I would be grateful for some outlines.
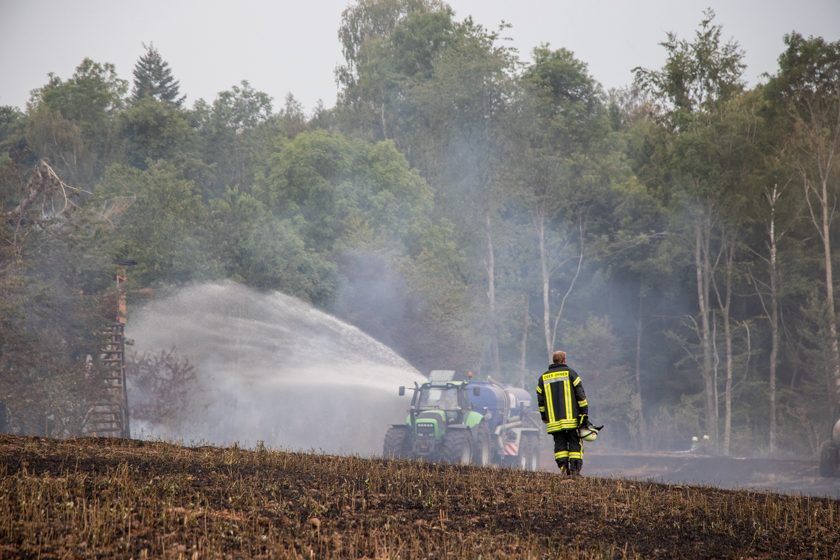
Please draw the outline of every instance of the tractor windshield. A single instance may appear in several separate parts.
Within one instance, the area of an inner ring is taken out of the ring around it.
[[[420,389],[417,407],[422,408],[439,408],[447,410],[458,408],[458,389],[455,387],[439,387],[427,386]]]

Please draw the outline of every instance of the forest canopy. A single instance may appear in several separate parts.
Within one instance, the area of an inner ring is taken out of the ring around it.
[[[166,290],[198,281],[231,279],[256,289],[285,291],[343,319],[389,345],[418,369],[465,369],[529,388],[553,349],[562,347],[585,380],[593,410],[612,444],[638,448],[678,449],[694,435],[708,433],[721,453],[796,454],[815,452],[840,406],[840,340],[833,264],[840,232],[834,218],[840,192],[840,44],[789,32],[774,72],[752,88],[744,82],[744,52],[706,10],[692,37],[663,36],[665,62],[661,68],[637,68],[633,85],[606,92],[574,52],[546,44],[524,55],[506,45],[498,31],[461,19],[441,0],[358,0],[345,10],[338,30],[344,61],[337,69],[338,103],[307,114],[293,95],[278,101],[243,81],[187,108],[176,71],[152,44],[142,46],[132,76],[120,76],[109,62],[84,59],[69,78],[50,74],[23,110],[0,106],[0,399],[10,404],[20,432],[36,433],[47,415],[59,424],[57,434],[78,434],[87,356],[94,355],[117,261],[135,261],[129,280],[131,291]]]

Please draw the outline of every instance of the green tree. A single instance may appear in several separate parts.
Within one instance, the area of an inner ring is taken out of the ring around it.
[[[335,265],[307,248],[304,240],[298,232],[302,227],[302,218],[280,219],[272,215],[266,206],[251,195],[232,188],[226,192],[224,197],[211,201],[211,237],[218,260],[224,264],[225,276],[261,289],[274,289],[309,301],[324,303],[335,293]]]
[[[287,138],[293,138],[298,134],[308,129],[307,119],[302,105],[291,92],[286,96],[284,105],[279,114],[279,125],[282,132]]]
[[[321,131],[302,132],[289,142],[282,143],[270,162],[270,172],[258,195],[276,215],[289,218],[299,215],[305,220],[305,237],[312,247],[325,254],[332,255],[345,248],[374,243],[404,253],[412,244],[421,218],[431,213],[433,192],[389,141],[372,144]]]
[[[380,0],[376,2],[363,2],[346,10],[339,34],[343,41],[346,65],[338,68],[337,75],[341,87],[339,103],[341,116],[345,126],[365,135],[369,139],[395,139],[403,149],[412,145],[411,138],[417,127],[417,111],[412,98],[412,89],[433,76],[435,61],[446,46],[453,41],[455,29],[451,10],[437,2]]]
[[[580,274],[584,260],[588,223],[588,214],[604,178],[596,171],[603,163],[599,156],[606,144],[609,129],[599,87],[589,75],[585,64],[575,58],[571,52],[564,49],[552,51],[545,46],[534,50],[534,63],[525,70],[522,79],[522,89],[510,130],[514,136],[510,144],[510,182],[516,185],[515,195],[528,212],[538,250],[542,299],[542,326],[546,355],[550,357],[555,345],[557,331],[566,303]],[[556,278],[559,273],[568,273],[561,289]],[[558,303],[551,295],[557,292],[563,293]],[[556,302],[556,313],[551,311]]]
[[[684,203],[682,212],[673,214],[693,255],[699,319],[698,335],[701,349],[700,372],[704,383],[706,428],[718,446],[717,393],[713,360],[712,317],[712,293],[716,262],[713,240],[722,206],[729,203],[723,193],[727,186],[714,159],[718,154],[708,127],[719,114],[721,107],[742,90],[743,54],[735,41],[722,42],[722,27],[713,24],[714,12],[707,10],[693,41],[680,40],[672,33],[662,45],[666,48],[666,62],[661,70],[635,69],[637,86],[653,95],[661,105],[661,113],[673,136],[671,170],[676,196]]]
[[[180,95],[180,82],[174,79],[170,66],[161,56],[158,50],[151,44],[147,46],[143,44],[146,51],[138,60],[134,67],[133,74],[132,102],[136,103],[146,98],[152,98],[160,102],[179,107],[183,104],[185,97]]]
[[[473,348],[465,312],[466,304],[462,256],[451,236],[452,226],[434,214],[433,191],[390,141],[370,143],[316,130],[300,133],[291,140],[281,140],[270,162],[271,171],[255,192],[259,200],[264,201],[276,218],[297,228],[308,252],[334,267],[337,274],[336,291],[319,302],[379,339],[387,342],[419,367],[439,367],[443,358],[470,368],[463,351],[464,347]]]
[[[506,138],[503,132],[504,118],[513,85],[511,75],[516,63],[515,54],[508,48],[499,44],[499,36],[468,20],[457,26],[452,43],[435,59],[433,66],[433,78],[417,85],[413,92],[423,128],[418,130],[415,161],[434,185],[438,186],[438,202],[458,228],[459,241],[472,254],[470,261],[476,265],[476,282],[480,278],[483,297],[475,301],[486,312],[481,314],[487,343],[491,373],[497,375],[502,371],[499,347],[499,317],[497,313],[497,221],[503,198],[502,161],[503,148]]]
[[[26,142],[25,135],[27,116],[15,107],[0,106],[0,200],[6,204],[17,203],[23,170],[27,164],[34,163],[32,153]],[[0,212],[6,209],[0,204]]]
[[[608,441],[618,443],[623,440],[639,438],[638,428],[640,424],[633,406],[633,392],[632,373],[622,359],[621,344],[609,320],[603,317],[589,317],[576,329],[570,331],[564,342],[576,350],[569,357],[570,362],[576,370],[580,372],[590,405],[591,418],[615,428]]]
[[[368,62],[375,44],[388,38],[399,23],[412,14],[433,11],[450,11],[446,5],[438,0],[358,0],[342,12],[342,19],[338,34],[342,47],[345,64],[337,69],[336,73],[339,84],[345,87],[350,87],[356,83],[364,71],[362,67]]]
[[[107,307],[103,295],[110,283],[113,271],[103,241],[107,225],[93,208],[84,204],[84,195],[63,182],[43,159],[36,168],[24,170],[17,190],[2,198],[0,228],[0,335],[0,394],[12,413],[14,429],[21,433],[60,436],[79,435],[91,390],[90,374],[96,367],[100,332],[113,318],[114,310]]]
[[[74,75],[65,81],[50,73],[48,83],[43,87],[33,91],[28,107],[27,140],[36,155],[47,158],[54,163],[60,175],[72,183],[90,186],[107,165],[115,158],[116,136],[117,132],[116,117],[123,109],[127,83],[118,77],[114,66],[108,63],[100,64],[86,58],[76,69]]]
[[[200,152],[204,161],[213,166],[215,170],[207,183],[202,185],[208,198],[222,195],[227,187],[238,186],[243,189],[249,188],[257,175],[266,171],[266,164],[273,149],[273,141],[280,132],[278,121],[272,118],[272,99],[266,93],[255,90],[246,80],[240,84],[220,93],[211,105],[202,100],[196,102],[193,116],[198,135]]]
[[[157,160],[144,171],[122,165],[115,165],[108,169],[97,188],[97,200],[105,201],[113,197],[128,197],[134,201],[122,216],[119,229],[115,232],[111,254],[116,257],[136,260],[138,264],[132,271],[132,280],[140,285],[177,284],[195,280],[214,279],[221,276],[221,269],[209,244],[208,225],[209,212],[193,182],[183,179],[181,173],[172,163]]]
[[[779,71],[768,84],[767,93],[777,112],[781,112],[788,122],[789,141],[787,147],[794,155],[792,161],[797,172],[797,182],[802,188],[807,205],[809,218],[819,237],[822,249],[821,262],[824,269],[824,306],[830,358],[827,364],[830,397],[827,407],[830,411],[840,408],[840,336],[838,332],[835,290],[833,276],[833,261],[836,257],[832,248],[834,210],[838,202],[838,189],[840,174],[840,41],[830,43],[819,37],[806,39],[796,32],[785,36],[786,51],[779,57]]]
[[[147,160],[171,159],[189,152],[194,143],[194,135],[186,113],[175,106],[148,96],[137,101],[121,115],[121,131],[125,153],[124,160],[134,167],[145,168]]]

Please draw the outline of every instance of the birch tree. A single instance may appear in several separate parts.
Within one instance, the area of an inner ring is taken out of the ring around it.
[[[720,222],[720,186],[714,173],[718,166],[708,157],[715,152],[706,133],[722,106],[742,90],[743,54],[736,41],[723,41],[721,26],[713,24],[714,12],[707,9],[693,40],[689,42],[670,32],[662,45],[666,51],[666,62],[661,70],[634,68],[636,86],[650,93],[659,102],[664,122],[673,134],[674,148],[672,163],[677,190],[683,191],[680,200],[686,204],[684,210],[688,221],[686,232],[690,234],[696,290],[700,344],[701,348],[700,372],[704,385],[706,431],[718,442],[718,424],[712,328],[712,283],[717,259],[714,238]]]
[[[514,137],[510,156],[515,195],[528,214],[538,251],[542,308],[541,323],[546,355],[550,357],[557,339],[557,332],[567,303],[580,276],[586,253],[587,223],[587,209],[595,192],[595,174],[590,173],[606,134],[603,105],[598,84],[589,76],[586,65],[565,49],[553,51],[545,46],[534,50],[534,62],[523,74],[521,95],[516,110],[517,125],[511,126]]]
[[[840,192],[840,42],[829,43],[820,38],[804,38],[795,32],[785,37],[786,49],[779,59],[780,69],[769,85],[769,94],[785,108],[791,123],[788,147],[795,153],[793,165],[808,208],[807,215],[819,238],[822,251],[821,257],[824,270],[824,305],[828,327],[830,352],[829,377],[833,386],[828,387],[831,407],[836,409],[840,400],[840,340],[838,336],[837,313],[832,254],[832,226]]]

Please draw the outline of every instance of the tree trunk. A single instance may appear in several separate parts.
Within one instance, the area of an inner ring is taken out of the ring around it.
[[[722,253],[724,258],[723,291],[722,295],[712,270],[712,283],[723,324],[724,348],[725,356],[724,360],[725,374],[724,407],[724,430],[721,450],[724,455],[729,455],[731,447],[732,403],[733,361],[733,347],[731,321],[732,282],[736,247],[736,235],[725,226],[721,230]],[[718,387],[716,380],[714,387]]]
[[[724,288],[725,292],[724,301],[721,308],[723,319],[725,346],[725,367],[726,371],[725,394],[723,452],[727,457],[730,453],[731,442],[732,408],[733,358],[733,349],[731,323],[731,305],[732,279],[734,264],[734,239],[730,238],[727,242],[729,246],[726,250],[725,259]]]
[[[488,306],[490,325],[490,344],[492,373],[497,379],[501,370],[499,351],[497,325],[496,300],[495,277],[495,259],[492,229],[491,211],[489,205],[485,209],[485,230],[486,244],[485,267],[487,278],[487,290]]]
[[[643,320],[642,316],[643,302],[643,284],[641,274],[639,280],[639,295],[636,326],[635,370],[635,375],[636,393],[638,401],[638,414],[640,445],[642,450],[646,450],[648,446],[648,441],[644,402],[641,383],[641,345],[643,329]]]
[[[553,346],[556,340],[557,330],[565,308],[565,305],[575,286],[576,282],[580,275],[582,268],[582,264],[584,257],[585,229],[583,217],[580,217],[578,225],[578,232],[579,250],[575,272],[560,302],[559,308],[554,318],[553,325],[551,329],[551,340],[549,346]]]
[[[831,193],[831,185],[835,180],[836,168],[835,159],[840,153],[840,90],[835,97],[828,100],[828,106],[817,103],[808,106],[807,120],[800,117],[798,121],[803,142],[803,156],[799,164],[811,219],[820,236],[823,246],[823,263],[825,267],[825,304],[829,329],[830,361],[830,381],[834,384],[833,391],[829,391],[829,403],[835,411],[840,400],[840,343],[838,339],[837,316],[833,280],[832,250],[830,233],[832,220],[837,204],[836,193]],[[819,213],[815,212],[811,202],[811,193],[815,196],[819,204]]]
[[[702,374],[704,383],[705,399],[706,432],[713,440],[713,444],[717,447],[717,425],[715,387],[713,368],[709,297],[710,293],[710,271],[711,267],[709,258],[710,244],[710,218],[704,213],[695,224],[695,266],[698,300],[698,308],[701,320]]]
[[[776,394],[778,353],[780,337],[779,330],[779,299],[777,279],[778,272],[777,265],[777,245],[775,215],[775,209],[779,196],[778,187],[774,185],[772,192],[767,195],[770,206],[769,241],[769,253],[770,312],[771,344],[769,370],[769,451],[771,455],[775,453],[777,445],[777,398]]]
[[[535,218],[536,231],[538,236],[539,251],[541,271],[542,294],[543,304],[543,328],[547,354],[549,364],[553,350],[553,335],[551,326],[550,295],[550,273],[546,248],[545,231],[545,215],[540,211]]]
[[[527,363],[526,359],[530,319],[529,306],[529,297],[527,293],[524,297],[522,332],[519,369],[520,373],[519,378],[519,387],[525,388],[525,380]]]
[[[828,172],[821,180],[821,198],[823,202],[821,206],[821,223],[822,229],[821,236],[823,241],[825,274],[826,306],[828,313],[829,330],[832,362],[831,366],[835,385],[835,392],[833,402],[837,404],[840,391],[840,344],[838,340],[837,322],[833,281],[833,272],[830,230],[831,222],[831,215],[834,211],[834,205],[829,203],[828,184]]]
[[[382,139],[388,139],[386,122],[385,109],[385,103],[383,100],[380,110],[380,119],[382,131]]]

